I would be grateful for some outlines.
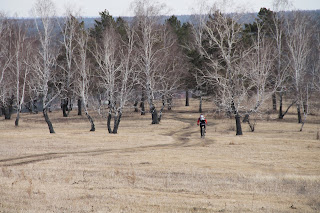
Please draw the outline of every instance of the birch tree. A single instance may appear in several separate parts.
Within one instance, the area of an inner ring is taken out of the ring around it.
[[[5,14],[0,13],[0,105],[2,113],[5,115],[5,119],[10,119],[11,117],[12,105],[11,107],[13,101],[12,99],[13,91],[12,87],[13,79],[12,73],[9,72],[9,69],[14,57],[12,53],[11,43],[12,27],[9,22],[10,21],[6,18]]]
[[[244,99],[243,92],[241,89],[241,85],[244,79],[241,79],[241,73],[242,69],[239,69],[238,66],[244,53],[243,52],[239,45],[241,38],[241,28],[237,21],[237,17],[235,16],[230,18],[224,15],[218,10],[215,9],[210,12],[211,16],[207,20],[200,15],[198,20],[200,25],[194,25],[194,29],[195,41],[201,55],[206,59],[207,69],[199,70],[199,71],[210,84],[215,84],[220,92],[218,96],[221,100],[218,100],[220,106],[234,114],[236,123],[236,135],[242,135],[242,131],[240,119],[240,110],[241,104]]]
[[[38,96],[42,101],[42,108],[44,117],[49,129],[50,133],[55,133],[53,126],[50,120],[47,112],[51,102],[59,96],[59,92],[57,90],[54,95],[50,95],[50,88],[54,87],[55,83],[53,73],[56,63],[57,51],[54,34],[55,18],[55,7],[52,1],[48,0],[37,0],[34,6],[33,10],[35,18],[35,25],[37,30],[39,42],[32,69],[33,69],[36,80],[36,84],[34,86]]]
[[[258,23],[257,26],[257,35],[252,38],[253,41],[249,51],[244,58],[244,66],[239,66],[245,69],[243,73],[246,77],[246,80],[244,84],[246,92],[244,93],[247,97],[248,103],[244,104],[245,116],[245,121],[249,124],[251,131],[254,131],[254,124],[250,123],[249,116],[252,114],[261,114],[260,108],[264,103],[265,101],[270,99],[274,95],[277,90],[283,83],[286,77],[286,72],[283,70],[279,70],[276,72],[274,72],[274,62],[277,57],[277,54],[274,54],[273,42],[267,37],[267,33],[262,30],[263,26]]]
[[[296,106],[297,107],[298,123],[302,123],[301,116],[301,107],[303,103],[301,100],[303,99],[302,96],[306,94],[302,91],[304,91],[304,87],[308,86],[303,82],[307,75],[308,58],[310,51],[311,31],[310,20],[308,16],[299,11],[292,11],[290,16],[286,21],[286,32],[287,36],[286,43],[288,47],[291,67],[291,86],[294,93]]]
[[[17,19],[12,21],[13,31],[13,39],[12,44],[14,57],[13,57],[11,69],[15,78],[16,103],[16,109],[17,113],[15,122],[15,126],[18,126],[20,117],[20,113],[25,100],[26,88],[28,78],[27,78],[30,71],[30,60],[32,52],[32,39],[27,35],[27,31],[31,24],[27,21],[21,22]]]
[[[75,92],[81,99],[83,103],[83,105],[84,111],[91,125],[91,127],[90,131],[95,131],[95,126],[94,121],[90,115],[89,112],[88,108],[90,92],[91,81],[92,75],[90,67],[90,64],[88,56],[88,45],[89,37],[88,33],[84,28],[84,24],[82,21],[79,25],[80,30],[77,34],[76,38],[77,46],[77,50],[75,55],[74,60],[76,67],[76,71]]]
[[[95,44],[95,48],[93,53],[99,68],[98,70],[99,84],[100,91],[102,91],[99,109],[99,114],[108,119],[107,120],[108,132],[115,134],[117,133],[123,112],[123,110],[127,102],[133,94],[134,85],[136,82],[136,70],[137,58],[134,49],[134,40],[135,32],[133,28],[128,25],[124,25],[126,32],[126,36],[122,37],[114,26],[112,25],[106,27],[103,33],[102,42],[101,46],[97,41]],[[113,116],[114,122],[113,128],[111,128],[111,120]]]
[[[200,24],[194,26],[195,41],[199,51],[204,59],[206,65],[199,72],[204,83],[211,85],[215,90],[215,101],[219,108],[234,115],[236,124],[236,135],[242,135],[242,130],[240,118],[242,114],[248,116],[253,113],[257,113],[262,104],[270,97],[280,83],[282,78],[270,88],[269,82],[271,77],[272,63],[273,60],[269,43],[265,40],[265,36],[261,32],[261,25],[259,28],[257,37],[253,37],[253,43],[248,47],[243,44],[242,27],[238,22],[242,14],[234,14],[230,16],[225,15],[215,8],[209,13],[209,17],[205,18],[200,16],[198,20]],[[251,127],[252,132],[254,127]]]
[[[62,87],[61,98],[61,106],[63,113],[63,117],[68,117],[69,112],[72,108],[72,101],[74,97],[73,91],[74,91],[75,72],[74,57],[75,52],[77,45],[75,38],[76,38],[76,33],[78,33],[79,24],[78,20],[78,16],[71,9],[67,9],[63,19],[62,23],[59,24],[62,35],[61,48],[60,58],[59,63],[59,68],[62,70],[59,74],[60,78],[60,82]]]
[[[164,106],[158,111],[156,101],[157,97],[161,97],[164,90],[167,85],[165,85],[169,73],[171,73],[176,70],[175,61],[168,66],[164,66],[170,56],[168,51],[171,51],[174,44],[172,40],[168,40],[166,28],[165,26],[161,24],[162,18],[162,13],[164,9],[164,5],[154,4],[150,1],[144,0],[146,1],[135,1],[134,8],[135,16],[133,21],[137,31],[136,46],[139,57],[139,61],[138,65],[140,72],[139,84],[143,87],[143,91],[145,91],[146,96],[150,111],[152,115],[152,124],[158,124],[161,118],[161,114]]]

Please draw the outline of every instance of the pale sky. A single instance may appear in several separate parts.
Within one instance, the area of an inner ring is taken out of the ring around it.
[[[75,9],[81,9],[81,16],[97,17],[102,10],[107,9],[112,16],[131,16],[133,15],[130,9],[130,3],[134,0],[52,0],[55,4],[58,15],[62,15],[64,10],[65,6],[68,5]],[[30,17],[30,11],[34,4],[36,0],[0,0],[0,11],[9,16],[14,16],[15,13],[17,13],[19,17]],[[158,0],[158,2],[166,4],[169,11],[168,15],[177,15],[190,14],[194,11],[191,9],[197,7],[198,0]],[[245,7],[247,11],[252,12],[258,12],[261,7],[264,7],[272,9],[272,0],[234,0],[237,4],[241,4]],[[320,0],[293,0],[292,3],[294,8],[302,10],[313,10],[320,9]],[[213,4],[214,0],[207,0],[208,4]]]

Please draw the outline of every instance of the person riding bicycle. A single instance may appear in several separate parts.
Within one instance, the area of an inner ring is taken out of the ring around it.
[[[201,129],[203,125],[205,133],[206,131],[206,127],[207,121],[203,114],[202,113],[198,119],[197,123],[198,127],[200,123],[200,132],[201,134]]]

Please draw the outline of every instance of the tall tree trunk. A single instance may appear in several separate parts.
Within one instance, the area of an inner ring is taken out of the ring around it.
[[[68,99],[62,99],[61,102],[61,106],[63,113],[63,117],[68,117],[67,110],[68,112]]]
[[[37,100],[34,100],[33,103],[33,113],[38,114]]]
[[[158,114],[156,109],[153,105],[151,109],[152,117],[152,124],[159,124],[158,115]]]
[[[15,122],[15,123],[16,128],[19,124],[20,115],[21,109],[17,109],[17,114]]]
[[[4,111],[5,120],[10,120],[11,118],[11,111],[9,106],[5,107],[4,108],[3,113]]]
[[[67,114],[69,117],[69,115],[72,110],[73,105],[72,102],[72,98],[68,98],[69,107],[68,105],[67,110]]]
[[[186,102],[185,106],[189,106],[189,92],[190,91],[186,90]]]
[[[283,96],[282,92],[280,92],[279,97],[279,119],[283,119],[283,117],[284,117],[282,108],[283,106]]]
[[[143,100],[140,105],[141,109],[141,115],[145,115],[145,105]]]
[[[254,128],[255,126],[254,122],[253,125],[250,121],[250,115],[249,114],[245,114],[245,116],[242,122],[244,123],[248,123],[249,126],[251,131],[254,132]]]
[[[300,108],[300,104],[297,104],[297,113],[298,119],[298,123],[302,123],[301,112]]]
[[[145,102],[144,104],[145,100],[145,92],[143,88],[142,93],[140,106],[141,110],[141,115],[145,115]]]
[[[82,102],[80,98],[78,100],[78,115],[82,115]]]
[[[170,112],[172,109],[172,97],[170,97],[167,99],[168,109]]]
[[[4,114],[4,119],[6,120],[10,120],[11,118],[9,107],[4,105],[4,107],[3,105],[1,109],[3,116]]]
[[[276,111],[277,110],[276,105],[276,95],[277,94],[273,93],[272,98],[273,110]]]
[[[113,132],[113,134],[117,134],[117,133],[119,126],[121,120],[122,114],[123,113],[119,112],[118,116],[114,117],[118,119],[115,119],[114,127]]]
[[[47,108],[44,108],[43,110],[43,114],[46,122],[48,126],[50,133],[55,133],[54,128],[53,130],[53,126],[51,122],[47,113]]]
[[[31,115],[32,111],[32,108],[31,101],[30,101],[26,103],[25,106],[27,110],[28,110]]]
[[[163,105],[160,110],[159,112],[158,121],[159,123],[161,121],[162,117],[162,113],[165,106],[166,105]]]
[[[162,95],[162,105],[165,106],[165,97],[166,96]]]
[[[204,112],[202,110],[202,96],[200,96],[199,109],[199,113],[200,113]]]
[[[304,114],[307,114],[308,110],[308,104],[305,102],[303,102],[303,110]]]
[[[85,113],[91,125],[91,127],[90,131],[95,131],[95,127],[94,122],[90,115],[89,115],[87,111],[85,111]]]
[[[236,135],[242,135],[242,130],[241,125],[240,116],[237,112],[235,116],[236,126]]]
[[[111,124],[112,115],[111,110],[108,114],[107,120],[107,124],[108,132],[111,133],[112,133]]]
[[[135,101],[134,104],[134,112],[138,112],[138,101]]]
[[[13,96],[9,98],[4,110],[5,119],[8,120],[12,119],[11,118],[11,116],[13,112],[13,104],[14,96]]]

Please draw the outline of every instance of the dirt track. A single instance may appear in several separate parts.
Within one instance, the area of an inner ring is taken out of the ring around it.
[[[85,118],[81,119],[75,115],[65,119],[58,113],[50,114],[56,131],[55,135],[50,135],[40,115],[32,115],[22,116],[20,128],[14,128],[12,121],[0,121],[0,129],[4,130],[0,136],[0,194],[0,212],[31,212],[157,212],[293,212],[320,212],[320,172],[319,168],[320,156],[320,142],[314,139],[317,129],[317,124],[306,125],[305,132],[301,133],[295,130],[297,126],[293,123],[278,122],[274,121],[259,123],[255,133],[249,133],[244,125],[244,136],[236,137],[232,130],[233,120],[216,120],[208,115],[209,124],[206,139],[200,139],[199,128],[196,124],[198,113],[188,112],[182,110],[166,113],[160,125],[151,125],[149,117],[136,114],[128,114],[123,118],[118,135],[107,135],[106,122],[96,118],[96,132],[89,132],[89,125]]]

